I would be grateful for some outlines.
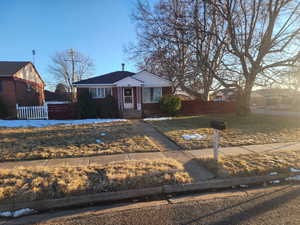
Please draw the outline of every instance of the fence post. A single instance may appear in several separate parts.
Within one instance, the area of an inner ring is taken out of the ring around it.
[[[45,117],[47,121],[49,119],[48,114],[48,104],[46,103],[44,103],[44,107]]]
[[[20,115],[19,116],[18,104],[16,104],[16,105],[17,118],[19,119]]]

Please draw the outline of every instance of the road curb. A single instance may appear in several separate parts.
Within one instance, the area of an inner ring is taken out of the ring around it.
[[[0,211],[13,211],[24,208],[29,208],[34,209],[38,211],[45,211],[53,209],[78,206],[91,204],[96,203],[108,202],[113,201],[118,201],[130,199],[138,198],[146,196],[158,195],[163,194],[163,187],[148,188],[122,191],[114,192],[110,192],[95,194],[86,195],[69,197],[64,198],[47,200],[43,200],[24,202],[14,202],[7,204],[0,205]]]
[[[269,175],[261,176],[243,177],[227,179],[217,179],[204,182],[188,184],[164,185],[159,187],[122,191],[114,192],[110,192],[95,194],[69,197],[58,199],[44,200],[24,202],[12,202],[9,204],[4,204],[0,205],[0,211],[14,211],[19,209],[28,208],[33,209],[37,211],[44,211],[62,208],[81,206],[84,206],[97,203],[103,203],[126,200],[140,198],[144,197],[153,196],[176,193],[182,193],[194,191],[200,191],[230,188],[241,185],[257,184],[267,182],[274,180],[281,180],[285,178],[297,175],[300,175],[300,172],[293,173],[281,174],[273,176]]]

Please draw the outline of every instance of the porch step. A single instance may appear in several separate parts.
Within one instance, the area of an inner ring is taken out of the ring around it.
[[[142,118],[142,111],[135,110],[131,110],[125,109],[127,110],[124,110],[122,114],[123,118],[128,119],[138,119]]]

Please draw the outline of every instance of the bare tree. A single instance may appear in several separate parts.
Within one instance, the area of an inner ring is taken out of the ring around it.
[[[56,96],[60,99],[59,100],[63,101],[72,100],[70,99],[68,98],[72,96],[69,96],[70,93],[67,92],[67,89],[65,85],[61,83],[59,83],[56,85],[55,92]]]
[[[54,75],[58,82],[64,84],[68,92],[72,93],[72,97],[74,97],[74,91],[73,83],[81,80],[90,76],[93,70],[94,66],[92,60],[88,57],[77,51],[71,49],[56,53],[52,58],[52,65],[49,66],[49,71]]]
[[[228,54],[224,61],[227,66],[225,77],[221,77],[216,74],[215,78],[224,86],[236,86],[239,90],[239,114],[244,115],[250,112],[249,104],[251,91],[254,86],[269,82],[276,82],[279,72],[285,68],[293,65],[299,57],[299,46],[300,26],[300,2],[297,0],[211,0],[207,2],[216,7],[220,17],[225,18],[228,38],[225,43]],[[217,32],[215,35],[220,36]]]
[[[210,34],[210,32],[225,34],[224,19],[220,17],[218,19],[216,9],[206,2],[198,0],[160,0],[157,4],[152,7],[145,1],[138,1],[137,8],[133,18],[137,25],[138,44],[132,47],[130,51],[132,58],[138,60],[138,66],[142,69],[146,69],[158,74],[166,75],[173,82],[173,86],[182,90],[196,97],[207,100],[209,91],[212,90],[214,83],[214,75],[219,73],[219,71],[224,53],[224,39],[226,35],[221,38]]]

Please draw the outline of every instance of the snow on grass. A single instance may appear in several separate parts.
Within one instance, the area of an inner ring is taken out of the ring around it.
[[[294,176],[286,178],[287,181],[300,181],[300,175],[295,175],[297,176]]]
[[[103,141],[99,139],[96,139],[96,143],[103,143]]]
[[[170,120],[173,118],[171,117],[160,117],[156,118],[144,118],[144,121],[157,121],[166,120]]]
[[[65,124],[66,125],[78,125],[83,124],[100,123],[104,123],[117,122],[128,121],[125,119],[84,119],[80,120],[0,120],[0,127],[45,127],[49,126]]]
[[[300,170],[299,169],[291,168],[290,168],[290,172],[300,172]]]
[[[183,138],[186,140],[201,140],[206,138],[207,137],[206,135],[202,135],[197,133],[193,134],[190,135],[186,134],[182,135],[182,139]]]
[[[286,178],[286,180],[295,181],[300,181],[300,175],[295,175],[297,176],[294,176]],[[300,172],[300,170],[299,169],[291,168],[290,167],[290,172],[294,173],[299,172]]]
[[[280,182],[280,180],[273,180],[268,183],[275,184],[279,184]]]

